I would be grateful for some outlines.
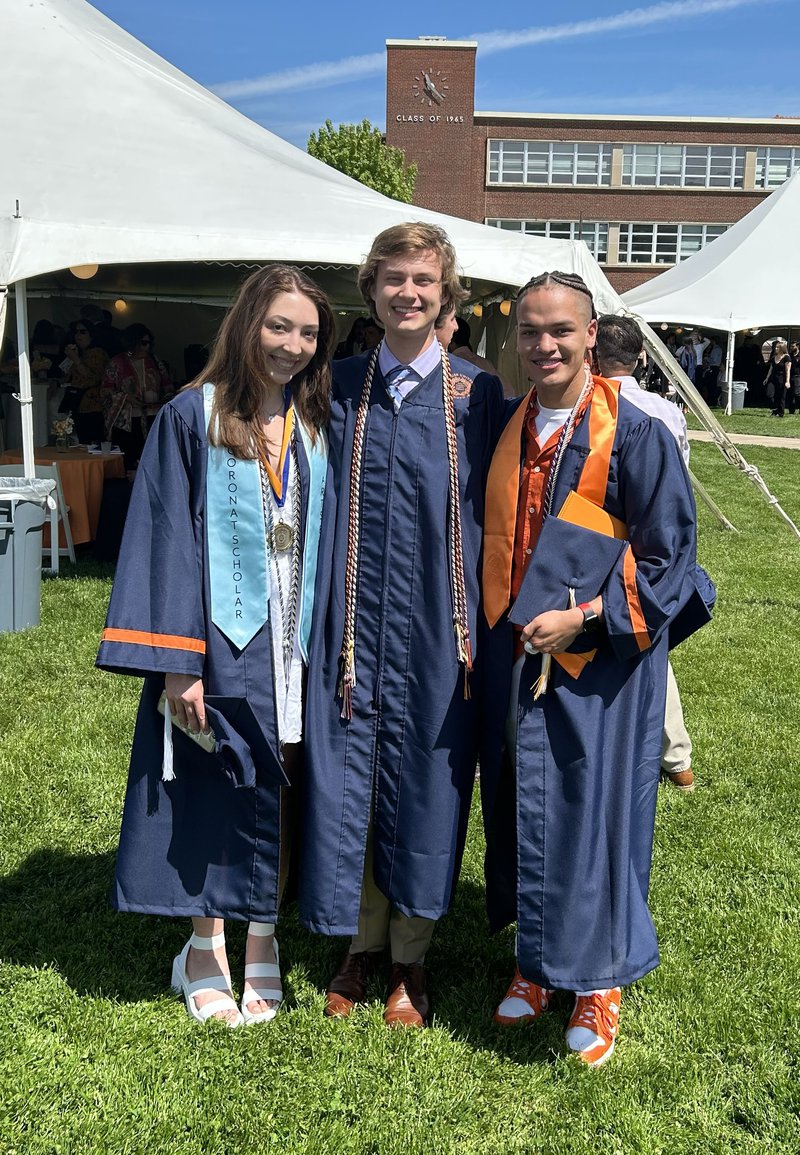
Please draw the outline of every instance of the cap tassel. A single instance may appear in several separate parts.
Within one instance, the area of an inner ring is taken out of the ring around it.
[[[350,645],[340,654],[340,659],[342,672],[338,687],[338,694],[342,702],[340,717],[345,720],[352,720],[352,690],[356,683],[354,655],[354,646]]]

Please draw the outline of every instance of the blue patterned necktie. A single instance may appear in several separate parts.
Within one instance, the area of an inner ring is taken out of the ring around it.
[[[416,374],[407,364],[396,364],[385,376],[386,388],[397,412],[407,391],[399,388],[403,385],[415,383]]]

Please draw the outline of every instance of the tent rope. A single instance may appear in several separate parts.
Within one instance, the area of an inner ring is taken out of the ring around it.
[[[692,412],[711,436],[714,443],[727,461],[741,472],[753,483],[800,540],[800,530],[765,483],[757,467],[748,463],[704,401],[688,377],[661,340],[645,320],[634,313],[630,313],[640,327],[648,354],[654,359]]]

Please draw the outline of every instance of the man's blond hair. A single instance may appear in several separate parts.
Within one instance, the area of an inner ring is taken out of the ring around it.
[[[358,287],[373,319],[379,320],[375,311],[373,296],[378,268],[381,262],[396,257],[404,257],[412,254],[430,251],[438,257],[441,268],[442,303],[440,316],[454,310],[469,294],[461,286],[458,274],[455,249],[445,231],[439,227],[421,222],[405,222],[385,229],[376,237],[367,256],[358,273]]]

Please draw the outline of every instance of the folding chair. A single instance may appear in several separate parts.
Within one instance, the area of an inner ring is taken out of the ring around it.
[[[67,556],[72,563],[76,563],[76,558],[69,520],[69,509],[65,501],[58,466],[55,462],[51,464],[36,464],[36,476],[43,479],[51,479],[56,483],[53,491],[54,505],[50,512],[50,546],[43,546],[43,553],[49,549],[50,555],[50,569],[57,575],[59,571],[59,556]],[[0,476],[9,477],[25,477],[24,465],[0,465]],[[59,548],[59,521],[63,524],[66,544],[65,548]]]

